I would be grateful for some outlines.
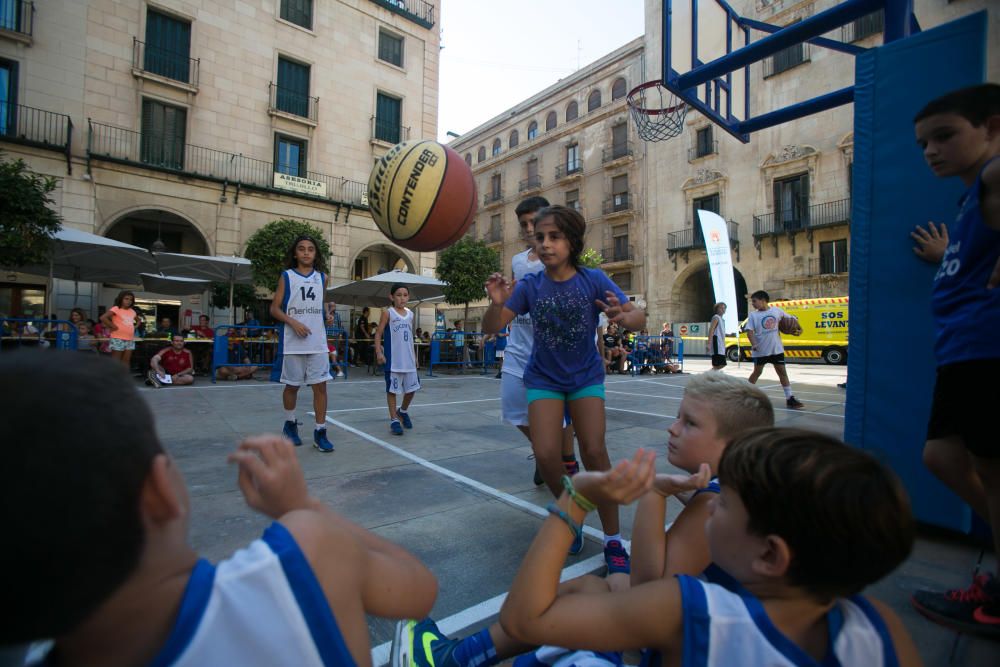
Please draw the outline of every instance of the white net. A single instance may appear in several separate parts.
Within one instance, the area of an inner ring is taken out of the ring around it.
[[[656,142],[676,137],[682,132],[685,118],[689,108],[687,104],[658,81],[650,81],[635,88],[627,95],[627,103],[639,137],[646,141]]]

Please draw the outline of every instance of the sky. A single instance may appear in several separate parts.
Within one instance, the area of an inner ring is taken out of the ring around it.
[[[474,0],[443,0],[441,11],[441,46],[438,140],[448,142],[448,130],[460,134],[468,131],[644,33],[644,0]]]

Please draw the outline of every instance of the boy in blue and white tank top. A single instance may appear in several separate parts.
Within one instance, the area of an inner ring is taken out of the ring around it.
[[[421,388],[417,372],[414,336],[414,313],[406,307],[409,297],[408,286],[396,283],[390,287],[391,306],[383,312],[375,335],[375,347],[378,363],[384,365],[387,403],[390,420],[390,430],[395,435],[403,435],[403,428],[411,429],[413,425],[408,410],[415,393]],[[403,401],[398,410],[396,404],[397,394],[403,394]]]
[[[712,563],[699,579],[688,575],[633,584],[629,590],[596,595],[588,591],[559,592],[558,584],[567,547],[594,503],[612,501],[625,504],[646,493],[655,480],[655,453],[641,450],[609,471],[580,473],[550,511],[522,564],[500,612],[500,622],[515,641],[597,651],[643,649],[649,651],[645,664],[689,667],[847,665],[878,667],[920,664],[920,658],[902,622],[889,607],[857,594],[901,565],[912,549],[915,531],[909,502],[897,477],[872,456],[828,436],[800,429],[768,428],[748,431],[724,449],[718,471],[721,492],[712,499],[706,533]],[[844,498],[863,498],[865,502],[845,502]]]
[[[272,380],[279,372],[281,382],[285,385],[282,400],[286,415],[282,433],[296,446],[303,444],[298,434],[295,410],[298,391],[301,386],[308,385],[312,387],[315,418],[314,447],[325,454],[335,450],[327,436],[326,419],[327,399],[326,382],[331,380],[326,329],[334,321],[326,303],[327,276],[316,268],[326,265],[317,241],[310,237],[300,236],[293,243],[288,252],[286,260],[289,268],[283,271],[270,306],[270,315],[284,325],[279,331],[279,361],[272,370]]]
[[[939,177],[960,177],[967,189],[959,201],[959,214],[951,227],[929,223],[927,229],[918,226],[911,236],[916,242],[915,253],[924,260],[940,264],[934,279],[931,303],[937,327],[935,350],[938,365],[933,401],[923,459],[933,473],[991,523],[996,553],[1000,552],[1000,440],[996,434],[994,412],[1000,401],[1000,384],[989,379],[1000,369],[1000,348],[996,344],[996,333],[1000,328],[1000,84],[986,84],[955,91],[932,101],[914,118],[916,138],[932,171]],[[911,600],[923,614],[950,627],[1000,638],[1000,580],[992,573],[975,576],[969,591],[937,593],[918,591]]]

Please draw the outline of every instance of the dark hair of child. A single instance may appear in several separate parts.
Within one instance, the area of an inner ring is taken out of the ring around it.
[[[121,291],[117,296],[114,301],[114,306],[121,308],[123,300],[125,296],[132,296],[132,307],[135,308],[135,297],[132,291]]]
[[[750,295],[752,299],[757,299],[767,301],[771,301],[767,292],[763,290],[759,290],[754,292]]]
[[[915,527],[908,499],[897,477],[869,454],[823,434],[792,428],[755,429],[740,437],[725,449],[719,464],[719,484],[736,492],[748,513],[748,531],[760,536],[777,535],[785,540],[793,556],[787,575],[788,582],[809,592],[822,602],[856,593],[893,571],[912,551]]]
[[[296,238],[287,251],[285,261],[287,268],[293,269],[297,268],[298,264],[295,253],[297,245],[303,241],[309,241],[315,246],[315,256],[313,266],[314,270],[322,270],[326,265],[322,250],[319,244],[313,237],[306,235],[301,235]]]
[[[401,283],[393,283],[390,289],[390,295],[394,296],[396,292],[400,289],[407,289],[408,292],[408,285]]]
[[[0,646],[66,634],[109,597],[137,566],[145,540],[139,497],[155,456],[163,451],[156,434],[153,417],[122,364],[103,357],[84,355],[49,355],[26,350],[0,358],[0,394],[7,415],[35,415],[30,419],[6,419],[5,442],[22,444],[5,448],[5,469],[9,471],[0,487],[3,526],[17,537],[0,550],[0,568],[7,574],[4,592],[5,606],[18,611],[0,625]],[[81,455],[79,440],[65,437],[66,430],[87,434],[86,453]],[[56,391],[60,400],[51,400]]]
[[[921,109],[913,119],[914,124],[932,115],[952,113],[960,115],[976,127],[982,126],[991,116],[1000,115],[1000,84],[987,83],[955,90],[931,101]]]
[[[539,210],[535,219],[536,230],[539,223],[545,219],[551,217],[558,230],[563,233],[570,245],[570,263],[576,268],[579,263],[579,258],[584,249],[584,240],[586,224],[582,215],[576,209],[558,205],[552,205]]]
[[[550,205],[546,198],[539,196],[532,196],[534,197],[529,197],[520,202],[515,209],[515,214],[518,218],[522,215],[535,212]]]

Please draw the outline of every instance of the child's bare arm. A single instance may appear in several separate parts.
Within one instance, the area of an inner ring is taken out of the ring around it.
[[[874,606],[885,622],[893,642],[900,667],[922,667],[922,661],[911,637],[900,619],[893,610],[879,600],[868,598],[869,602]]]
[[[638,502],[632,529],[631,560],[631,570],[630,581],[632,586],[663,578],[667,538],[664,529],[667,499],[652,490],[642,496]]]
[[[603,309],[609,321],[617,323],[632,331],[640,331],[646,324],[646,314],[644,310],[638,308],[630,301],[620,302],[615,293],[609,290],[605,292],[606,296],[606,302],[598,299],[594,302]]]
[[[909,234],[917,245],[913,247],[913,252],[920,258],[927,262],[935,264],[941,261],[947,248],[949,241],[947,226],[942,223],[939,228],[933,221],[929,221],[927,229],[917,225],[914,231]]]
[[[115,324],[113,320],[113,314],[111,311],[107,311],[99,317],[101,323],[110,331],[115,331],[119,328]]]
[[[374,339],[374,345],[376,353],[377,361],[380,365],[385,363],[384,349],[382,343],[382,337],[388,322],[388,311],[386,308],[382,313],[378,327],[377,327]]]

